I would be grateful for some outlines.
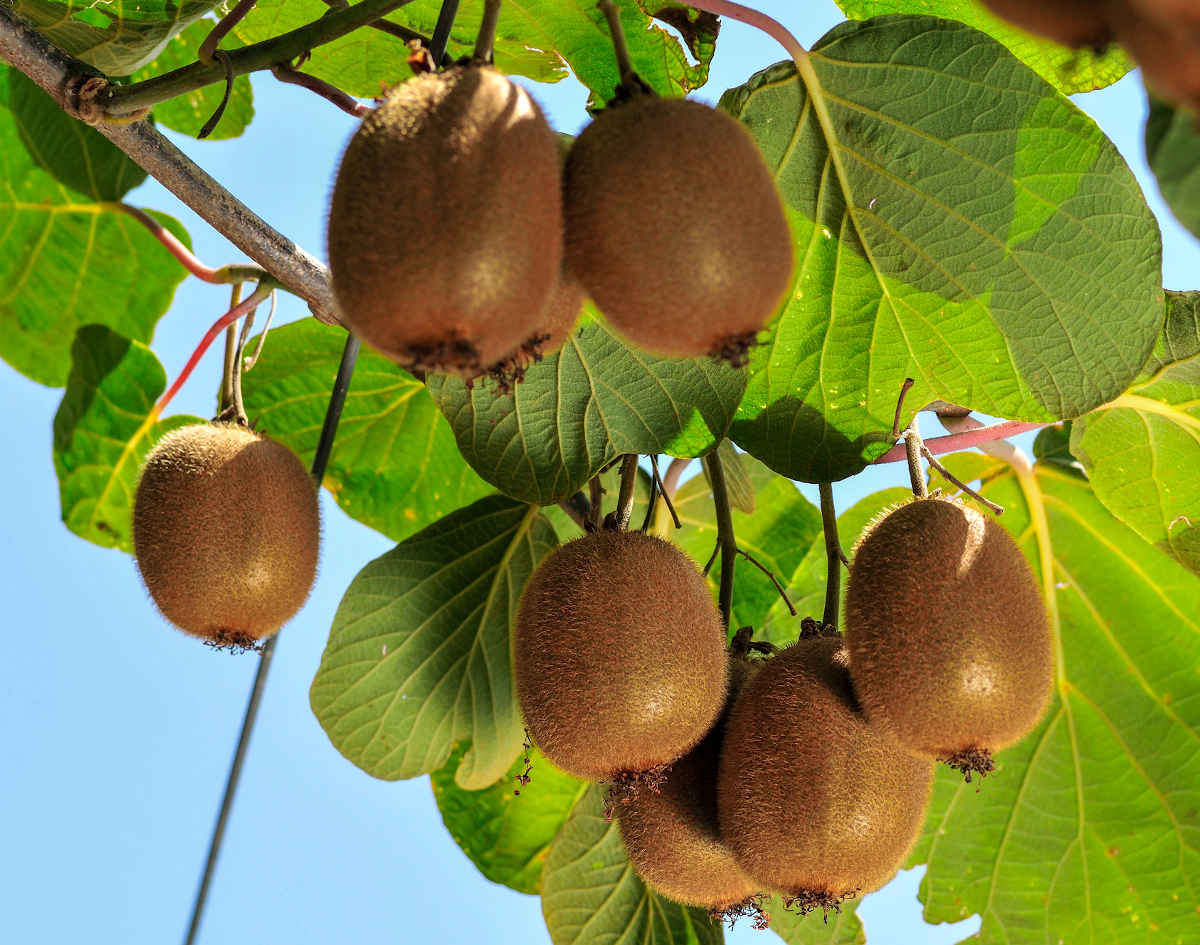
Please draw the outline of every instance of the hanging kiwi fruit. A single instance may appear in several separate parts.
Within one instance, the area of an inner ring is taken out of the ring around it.
[[[523,590],[513,631],[514,666],[519,700],[530,735],[546,757],[569,774],[604,782],[663,768],[696,746],[711,728],[725,702],[727,665],[725,632],[702,575],[690,559],[670,543],[640,532],[598,531],[560,546],[539,565]]]
[[[756,882],[744,874],[719,834],[717,808],[717,775],[725,718],[724,713],[698,746],[673,764],[656,791],[643,791],[615,808],[623,843],[635,870],[651,888],[678,902],[707,909],[714,914],[740,912],[760,888]],[[749,677],[758,667],[737,654],[730,657],[730,683],[727,707],[731,705]]]
[[[274,633],[304,604],[315,578],[320,536],[317,488],[297,456],[283,445],[236,424],[195,424],[171,431],[159,441],[147,456],[135,495],[133,511],[133,537],[135,560],[152,599],[166,618],[186,632],[219,645],[247,646]]]
[[[873,729],[857,705],[849,676],[847,655],[840,636],[814,633],[801,638],[766,661],[735,702],[725,727],[718,774],[719,832],[744,872],[762,887],[783,894],[799,911],[836,908],[841,901],[883,887],[902,865],[921,829],[932,784],[933,762],[913,756]]]
[[[884,514],[867,528],[857,546],[849,576],[845,615],[845,633],[855,691],[870,721],[913,753],[947,762],[967,774],[992,770],[991,753],[1018,741],[1036,725],[1051,697],[1054,675],[1054,646],[1042,598],[1024,554],[1007,532],[992,519],[962,501],[940,497],[916,498]]]
[[[731,116],[701,103],[638,93],[605,109],[578,137],[567,156],[564,178],[567,262],[608,322],[630,341],[656,354],[685,357],[715,355],[739,365],[761,329],[778,310],[789,287],[793,264],[792,241],[778,191],[765,161],[747,129]]]
[[[500,373],[539,332],[539,318],[559,281],[562,258],[561,176],[558,138],[529,94],[491,67],[468,62],[439,73],[423,73],[393,88],[364,120],[346,148],[335,182],[328,222],[328,246],[333,289],[345,322],[366,341],[407,368],[455,373],[467,379]]]

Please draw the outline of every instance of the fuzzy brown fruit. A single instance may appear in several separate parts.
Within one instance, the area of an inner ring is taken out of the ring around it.
[[[407,367],[456,373],[467,378],[482,375],[528,340],[559,276],[562,256],[561,177],[558,140],[529,94],[489,67],[463,66],[415,77],[392,89],[350,140],[337,175],[329,214],[328,245],[334,291],[344,319],[364,340]]]
[[[932,782],[933,762],[913,757],[874,731],[855,703],[842,642],[838,636],[803,637],[768,660],[736,701],[726,725],[718,778],[720,833],[744,871],[761,885],[794,899],[801,908],[833,908],[843,899],[880,888],[897,872],[920,832]]]
[[[1104,3],[1096,0],[983,0],[996,15],[1031,33],[1049,38],[1068,46],[1102,48],[1113,39],[1104,10]]]
[[[650,887],[676,901],[720,913],[743,902],[758,892],[760,886],[743,873],[719,835],[717,807],[717,775],[725,718],[720,719],[695,749],[673,764],[657,791],[643,791],[615,808],[622,838],[633,866]],[[753,667],[743,659],[735,656],[731,660],[729,705],[736,697]]]
[[[1054,668],[1053,641],[1036,581],[1019,546],[992,518],[961,502],[942,498],[917,499],[892,510],[868,527],[856,549],[847,590],[845,632],[855,690],[870,720],[911,750],[926,757],[947,760],[966,771],[989,769],[988,753],[1013,743],[1030,731],[1045,710],[1052,692]]]
[[[650,351],[669,356],[717,355],[738,362],[780,305],[790,283],[793,261],[792,242],[780,198],[764,159],[746,128],[727,114],[696,102],[643,96],[605,110],[581,133],[567,156],[564,184],[568,263],[608,321],[629,340]]]
[[[152,598],[165,617],[187,633],[221,644],[244,645],[272,634],[304,604],[315,578],[320,532],[316,486],[296,455],[283,445],[236,425],[198,424],[173,430],[160,440],[147,457],[136,492],[133,513],[133,537],[136,562]]]
[[[601,781],[654,769],[675,761],[696,745],[711,728],[724,703],[727,671],[725,633],[704,579],[691,559],[669,543],[641,532],[600,531],[560,546],[540,564],[526,585],[520,601],[513,638],[517,690],[529,733],[548,759],[574,776]]]

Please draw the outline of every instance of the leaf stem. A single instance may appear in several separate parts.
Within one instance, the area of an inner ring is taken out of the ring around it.
[[[708,472],[712,490],[721,558],[721,572],[719,590],[719,607],[724,626],[728,629],[730,625],[734,576],[738,549],[734,532],[731,508],[723,465],[717,451],[713,450],[702,459]]]
[[[974,425],[966,427],[950,435],[932,438],[924,441],[924,447],[931,453],[937,455],[977,447],[983,448],[983,444],[1008,438],[1023,433],[1043,428],[1050,424],[1039,422],[1007,421],[989,426],[985,426],[974,420]],[[894,447],[874,461],[873,465],[907,460],[907,447],[902,443]]]
[[[819,487],[820,504],[827,561],[827,573],[826,592],[823,615],[823,625],[837,627],[840,617],[841,564],[844,558],[838,534],[836,513],[831,482],[820,482]]]
[[[1001,515],[1004,511],[1004,507],[986,498],[952,474],[948,469],[939,462],[929,450],[922,445],[922,453],[931,466],[944,478],[988,508],[996,515]]]
[[[637,82],[635,70],[633,66],[620,17],[619,7],[614,0],[599,0],[597,6],[604,15],[608,24],[612,43],[622,86],[630,81]]]
[[[357,4],[326,14],[306,25],[271,39],[227,52],[229,73],[235,76],[268,69],[275,65],[288,62],[318,46],[331,42],[407,4],[413,0],[362,0]],[[226,64],[198,62],[146,80],[126,85],[108,84],[96,97],[96,104],[106,119],[134,115],[156,104],[226,79]]]
[[[787,607],[792,617],[797,616],[797,612],[788,595],[785,588],[773,572],[746,551],[739,547],[737,550],[740,555],[765,574],[769,578]]]
[[[197,59],[204,64],[211,63],[220,41],[251,11],[256,4],[257,0],[239,0],[235,7],[214,25],[197,50]]]
[[[372,110],[370,106],[358,101],[351,95],[331,84],[312,75],[298,70],[285,62],[271,66],[271,72],[277,80],[305,88],[317,94],[348,114],[361,119]]]
[[[485,0],[483,14],[481,22],[473,52],[473,60],[489,65],[493,63],[495,39],[501,4],[501,0]]]
[[[688,6],[718,15],[728,17],[759,29],[778,41],[795,61],[807,56],[807,51],[783,25],[771,17],[759,11],[729,0],[687,0]]]
[[[682,529],[681,521],[674,506],[673,497],[679,473],[676,472],[670,488],[668,489],[666,482],[660,477],[657,460],[657,455],[651,455],[650,460],[654,479],[658,486],[664,502],[672,519],[673,524],[676,529]],[[680,472],[689,460],[674,459],[668,470],[668,476],[676,467],[677,462],[682,464],[677,468]]]

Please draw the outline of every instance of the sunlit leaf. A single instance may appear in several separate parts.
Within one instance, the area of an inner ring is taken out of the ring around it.
[[[913,408],[935,399],[965,404],[994,416],[1037,421],[1082,414],[1120,394],[1140,371],[1163,321],[1159,234],[1132,172],[1094,123],[992,39],[961,24],[924,17],[892,16],[838,26],[818,44],[803,82],[790,62],[771,67],[724,96],[721,104],[747,124],[777,177],[796,243],[798,261],[792,294],[765,343],[751,353],[751,379],[730,436],[739,445],[785,475],[811,481],[845,478],[888,448],[895,405],[904,377],[917,380],[906,402]]]
[[[469,789],[488,787],[504,775],[521,748],[524,736],[512,672],[509,630],[524,585],[534,567],[556,544],[552,529],[534,508],[494,495],[439,520],[366,566],[350,584],[334,617],[331,634],[311,688],[310,701],[316,717],[339,752],[371,775],[388,780],[413,777],[442,767],[459,741],[472,742],[455,773],[456,784]]]
[[[1158,181],[1159,188],[1166,202],[1180,222],[1196,236],[1200,238],[1200,131],[1197,127],[1197,116],[1168,104],[1150,95],[1150,110],[1145,129],[1145,144],[1148,161]]]
[[[144,345],[125,338],[100,325],[85,325],[79,330],[72,346],[72,367],[62,401],[54,419],[54,463],[58,478],[63,521],[72,532],[98,545],[132,553],[132,505],[142,461],[156,442],[171,429],[203,421],[197,417],[179,414],[160,421],[151,421],[150,410],[167,385],[165,372],[155,355]]]
[[[1111,512],[1142,536],[1200,574],[1200,292],[1168,293],[1168,319],[1152,356],[1136,383],[1109,406],[1080,417],[1073,425],[1070,448],[1087,469],[1097,496]]]

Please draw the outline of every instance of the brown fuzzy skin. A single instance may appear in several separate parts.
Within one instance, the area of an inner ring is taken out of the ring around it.
[[[522,594],[512,638],[517,689],[528,730],[541,751],[557,766],[578,777],[604,782],[624,773],[645,771],[675,761],[699,743],[720,713],[725,698],[727,665],[724,629],[702,575],[690,558],[666,541],[638,532],[601,532],[590,534],[559,547],[533,573]]]
[[[1102,47],[1112,39],[1103,8],[1103,3],[1096,0],[984,0],[985,5],[998,16],[1031,33],[1049,38],[1070,47]]]
[[[849,577],[844,627],[855,690],[871,721],[900,741],[909,751],[941,760],[968,749],[1000,749],[1020,739],[1034,727],[1049,702],[1053,686],[1054,650],[1041,593],[1023,553],[1006,531],[987,515],[958,501],[929,497],[904,504],[870,526],[858,545]]]
[[[477,376],[520,346],[535,330],[537,318],[558,280],[562,257],[561,177],[558,140],[529,94],[489,67],[467,66],[417,76],[392,89],[378,108],[366,117],[347,147],[335,182],[329,218],[328,245],[334,291],[346,322],[370,344],[405,366]]]
[[[697,747],[672,765],[657,793],[644,790],[627,803],[615,806],[622,838],[631,861],[640,876],[650,887],[678,902],[720,913],[756,894],[760,887],[743,873],[719,835],[716,782],[725,717],[721,717]],[[731,657],[730,691],[726,705],[732,704],[752,668],[745,660]]]
[[[283,445],[235,425],[199,424],[173,430],[159,441],[145,460],[135,498],[133,517],[134,552],[140,572],[153,599],[165,617],[185,632],[217,643],[241,644],[272,635],[304,604],[315,578],[320,536],[317,488],[297,456]]]
[[[902,865],[920,832],[932,784],[933,763],[911,756],[875,732],[855,704],[840,637],[804,637],[769,659],[737,700],[726,725],[718,778],[720,832],[744,871],[765,888],[809,901],[815,898],[831,905],[844,897],[870,892],[885,885]]]
[[[724,112],[687,100],[640,97],[605,110],[583,131],[568,154],[564,182],[568,264],[613,327],[631,341],[650,351],[667,356],[698,356],[720,353],[752,340],[777,311],[790,284],[793,262],[792,240],[776,186],[762,156],[747,129]]]

